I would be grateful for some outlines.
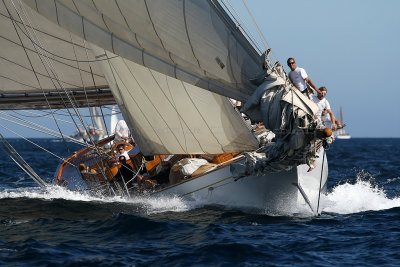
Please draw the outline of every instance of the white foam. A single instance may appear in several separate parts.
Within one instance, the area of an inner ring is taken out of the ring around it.
[[[333,188],[332,192],[323,197],[322,201],[323,207],[323,211],[332,213],[345,214],[358,213],[358,212],[383,210],[396,207],[400,207],[400,197],[390,198],[385,193],[384,189],[374,184],[373,180],[365,180],[359,175],[354,183],[348,182],[337,186]]]
[[[194,201],[188,201],[176,196],[165,196],[161,197],[141,196],[129,198],[117,197],[119,196],[111,197],[97,197],[85,192],[71,191],[62,187],[56,186],[49,186],[45,189],[37,187],[32,187],[12,189],[7,189],[0,192],[0,199],[9,198],[19,198],[42,199],[48,200],[61,199],[72,201],[98,202],[103,203],[123,203],[139,205],[144,208],[146,213],[151,214],[170,211],[181,212],[193,209],[202,205],[202,203]]]

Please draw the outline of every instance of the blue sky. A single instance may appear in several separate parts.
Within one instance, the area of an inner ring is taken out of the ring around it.
[[[400,17],[397,13],[400,9],[400,1],[396,0],[373,1],[369,0],[308,0],[304,1],[292,0],[273,1],[269,0],[247,0],[246,2],[273,51],[273,55],[280,61],[287,71],[286,61],[288,57],[294,57],[299,67],[305,68],[309,76],[318,87],[326,86],[328,90],[327,97],[336,116],[341,105],[343,109],[346,129],[353,137],[400,137],[400,87],[398,83],[398,66],[400,62],[399,44],[400,40]],[[253,24],[241,0],[230,0],[251,29]],[[24,135],[28,137],[46,136],[23,128]],[[72,134],[74,129],[70,126],[65,128],[67,134]],[[16,137],[4,131],[0,132],[10,137]],[[55,124],[41,120],[45,124]]]
[[[353,137],[400,137],[400,88],[399,84],[400,46],[400,1],[394,0],[375,1],[369,0],[337,0],[333,1],[321,0],[292,1],[248,0],[246,2],[273,51],[275,56],[284,66],[287,72],[286,61],[288,57],[295,57],[298,67],[305,68],[309,76],[317,87],[326,86],[328,90],[327,96],[335,116],[342,105],[347,130]],[[247,13],[241,0],[235,0],[234,3],[238,11],[245,17]],[[248,25],[252,24],[251,20],[247,18]]]

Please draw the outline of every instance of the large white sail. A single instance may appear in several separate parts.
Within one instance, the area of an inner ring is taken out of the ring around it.
[[[100,69],[95,63],[95,59],[91,52],[85,46],[84,40],[70,33],[66,30],[49,21],[19,1],[0,1],[0,91],[0,109],[48,108],[44,94],[46,94],[47,100],[54,106],[63,108],[64,104],[69,105],[65,91],[81,91],[86,90],[87,94],[76,95],[77,105],[82,102],[83,106],[88,105],[88,99],[92,94],[93,89],[109,88]],[[108,91],[108,103],[114,103],[111,95]],[[96,94],[98,101],[103,98]],[[63,99],[58,95],[64,95]]]
[[[227,98],[150,69],[131,61],[124,59],[102,49],[93,46],[93,50],[98,57],[113,58],[107,61],[100,61],[104,73],[113,91],[116,100],[133,133],[135,140],[139,145],[143,153],[147,155],[158,154],[210,154],[245,151],[250,151],[258,148],[258,142],[254,136],[249,130],[243,119]]]
[[[170,1],[160,0],[145,1],[141,0],[120,1],[52,0],[35,1],[21,0],[48,19],[84,39],[108,51],[156,71],[222,95],[241,100],[245,100],[251,94],[255,87],[249,83],[249,78],[259,71],[261,64],[261,58],[216,1],[212,0],[174,0]]]

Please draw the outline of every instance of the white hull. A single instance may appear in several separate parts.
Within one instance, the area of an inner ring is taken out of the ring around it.
[[[177,195],[186,198],[203,201],[207,204],[213,204],[222,205],[230,207],[239,207],[259,209],[264,210],[281,213],[294,213],[299,211],[299,208],[311,210],[297,186],[298,183],[304,191],[309,201],[314,212],[317,210],[321,175],[323,153],[321,150],[320,157],[317,161],[317,166],[312,172],[307,172],[309,166],[305,165],[301,165],[289,171],[284,171],[277,173],[271,173],[264,176],[250,176],[244,177],[236,181],[232,178],[229,165],[200,177],[189,180],[154,193],[155,196],[166,195]],[[328,171],[328,166],[326,157],[324,157],[324,164],[322,176],[321,190],[325,189]]]
[[[351,139],[351,136],[349,135],[339,135],[335,138],[340,139]]]

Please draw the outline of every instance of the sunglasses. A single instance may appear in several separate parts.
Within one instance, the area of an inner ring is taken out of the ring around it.
[[[288,65],[292,65],[296,63],[294,62],[289,62]]]
[[[120,151],[125,150],[122,148],[120,149],[118,150]]]

